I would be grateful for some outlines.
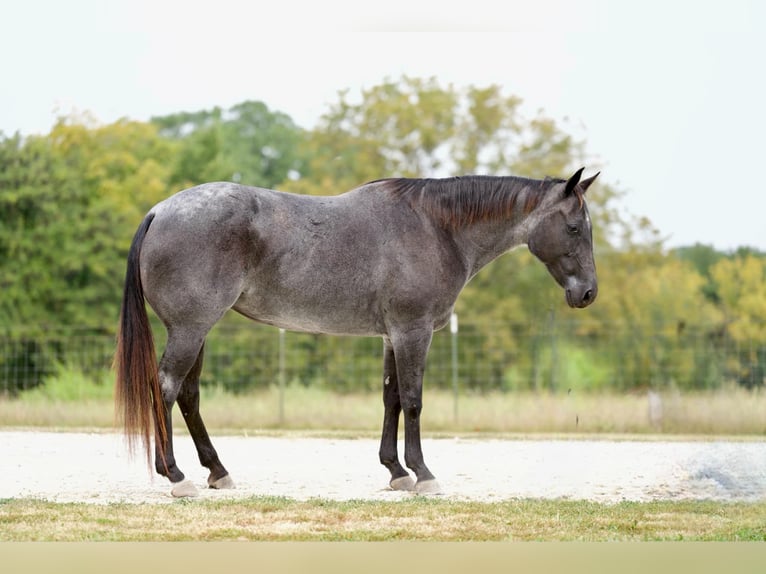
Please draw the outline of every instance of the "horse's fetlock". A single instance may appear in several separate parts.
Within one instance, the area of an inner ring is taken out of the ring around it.
[[[396,452],[385,452],[381,451],[379,454],[379,459],[381,464],[387,467],[394,463],[398,462],[398,457]]]

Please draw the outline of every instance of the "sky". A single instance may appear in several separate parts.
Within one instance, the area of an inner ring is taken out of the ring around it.
[[[344,89],[356,94],[383,81],[407,76],[438,79],[441,84],[458,87],[500,85],[506,94],[522,97],[529,118],[540,110],[560,123],[564,130],[587,141],[586,176],[600,169],[602,178],[625,193],[621,204],[626,213],[650,219],[670,248],[700,242],[727,251],[744,245],[766,250],[766,188],[759,173],[766,155],[766,2],[757,0],[621,2],[602,0],[474,0],[467,2],[440,0],[369,2],[361,0],[185,1],[140,0],[5,0],[0,21],[0,130],[5,134],[47,134],[59,115],[88,111],[104,124],[124,117],[144,121],[155,115],[230,106],[245,100],[261,100],[273,110],[285,112],[300,126],[310,129]]]

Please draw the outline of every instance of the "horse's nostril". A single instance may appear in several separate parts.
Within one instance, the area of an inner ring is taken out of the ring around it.
[[[592,299],[593,295],[593,291],[590,289],[585,292],[585,293],[582,300],[584,303],[590,302]]]

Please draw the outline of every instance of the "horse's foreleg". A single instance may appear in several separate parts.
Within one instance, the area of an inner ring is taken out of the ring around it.
[[[234,484],[225,468],[220,461],[217,452],[213,446],[199,411],[199,378],[202,367],[204,351],[204,344],[199,352],[196,362],[187,376],[182,386],[177,399],[178,404],[198,453],[200,463],[211,471],[207,481],[210,488],[233,488]]]
[[[415,474],[417,478],[415,490],[422,493],[438,493],[440,488],[434,477],[425,464],[421,446],[420,425],[420,417],[422,409],[422,385],[427,353],[431,342],[432,330],[429,326],[418,329],[409,329],[392,336],[398,381],[400,402],[404,417],[405,441],[405,463]]]
[[[380,461],[391,473],[390,487],[395,490],[414,490],[415,483],[401,464],[398,457],[397,440],[399,420],[401,409],[396,363],[393,348],[390,342],[387,338],[384,342],[384,367],[383,371],[384,379],[383,391],[384,409],[383,429],[379,453]]]

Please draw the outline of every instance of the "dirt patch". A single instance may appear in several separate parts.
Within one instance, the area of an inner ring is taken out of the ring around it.
[[[558,498],[591,500],[601,502],[701,499],[721,501],[754,501],[766,499],[766,442],[646,442],[594,440],[480,440],[455,438],[423,440],[425,459],[443,487],[444,497],[464,500],[495,501],[518,498]],[[176,457],[180,467],[201,490],[201,498],[241,497],[268,495],[304,499],[318,497],[338,500],[357,499],[396,500],[414,495],[387,489],[388,473],[377,461],[378,441],[369,439],[343,439],[244,437],[226,436],[213,439],[220,456],[235,482],[236,490],[214,491],[206,488],[207,470],[200,466],[190,438],[182,436],[176,438]],[[63,433],[14,431],[0,433],[0,460],[4,461],[0,481],[0,498],[32,497],[62,502],[136,502],[163,503],[172,502],[169,483],[162,477],[150,475],[142,458],[130,459],[121,436],[112,434]]]

